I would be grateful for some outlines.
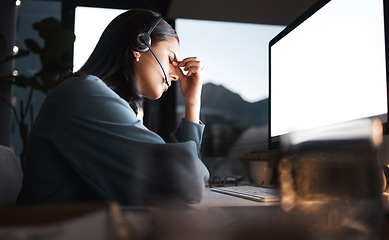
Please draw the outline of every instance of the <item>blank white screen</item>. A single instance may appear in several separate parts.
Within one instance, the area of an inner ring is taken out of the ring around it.
[[[271,116],[271,126],[270,133],[271,137],[291,132],[362,118],[379,115],[387,114],[386,72],[384,26],[383,0],[332,0],[313,15],[273,45],[270,50],[271,100],[270,110]]]

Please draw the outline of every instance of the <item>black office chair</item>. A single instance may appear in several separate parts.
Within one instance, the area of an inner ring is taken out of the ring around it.
[[[23,175],[19,164],[13,152],[7,147],[0,145],[0,204],[15,204],[20,190],[21,188]]]

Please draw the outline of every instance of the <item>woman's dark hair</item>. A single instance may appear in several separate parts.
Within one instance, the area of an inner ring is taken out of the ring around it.
[[[119,15],[106,27],[90,57],[75,75],[94,75],[98,77],[103,81],[122,98],[128,102],[136,114],[138,109],[141,105],[143,98],[139,91],[133,68],[134,57],[131,51],[131,44],[137,37],[139,33],[148,31],[160,16],[150,10],[140,9],[131,9]],[[155,28],[151,34],[152,45],[159,42],[167,40],[170,37],[174,37],[179,40],[176,32],[166,21],[162,20]]]

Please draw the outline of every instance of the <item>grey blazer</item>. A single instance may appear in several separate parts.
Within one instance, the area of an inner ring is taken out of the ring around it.
[[[125,205],[138,204],[154,204],[162,200],[192,202],[200,201],[204,190],[204,182],[208,180],[210,174],[199,157],[200,147],[203,133],[204,125],[183,120],[175,131],[171,135],[171,142],[167,143],[159,136],[147,129],[137,117],[127,102],[122,99],[97,77],[88,76],[84,78],[76,77],[67,80],[50,92],[42,106],[30,133],[26,154],[24,175],[22,188],[18,198],[18,204],[86,202],[97,201],[115,201]]]

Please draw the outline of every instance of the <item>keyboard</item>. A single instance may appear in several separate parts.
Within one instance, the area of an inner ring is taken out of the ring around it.
[[[211,188],[211,190],[217,192],[234,196],[260,202],[276,202],[280,201],[280,197],[279,190],[277,189],[261,187],[246,185],[243,185],[239,186],[216,187]]]

